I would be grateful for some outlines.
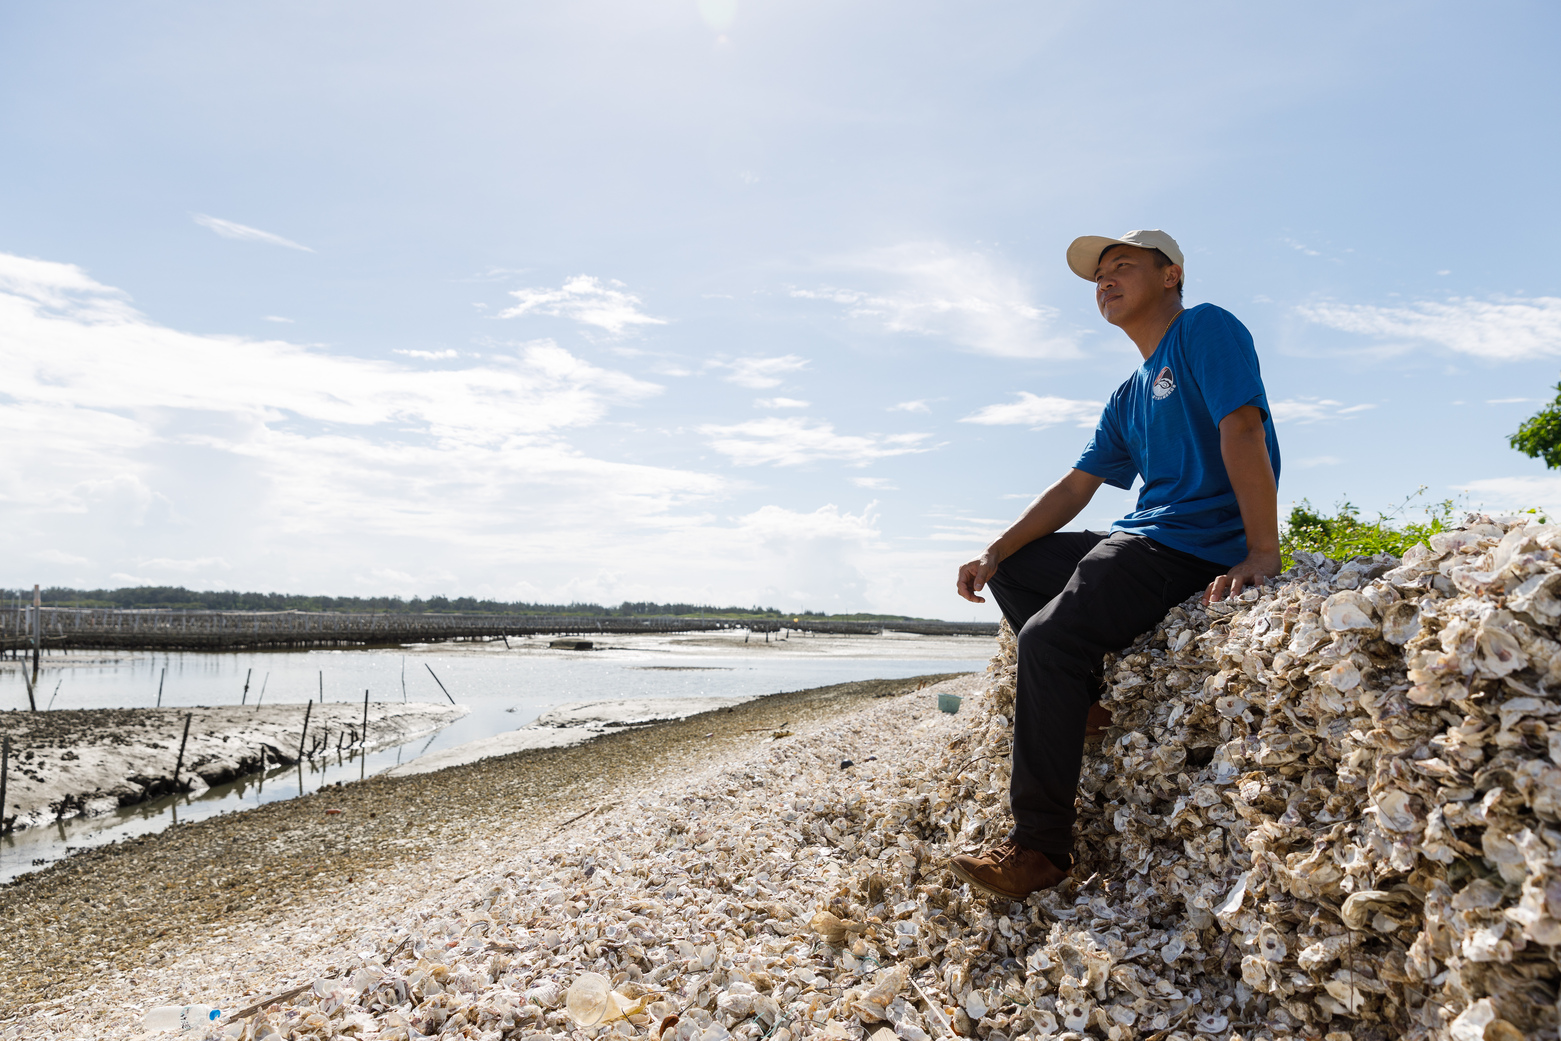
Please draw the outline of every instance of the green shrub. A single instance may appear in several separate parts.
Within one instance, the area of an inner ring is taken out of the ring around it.
[[[1412,546],[1451,526],[1456,501],[1449,499],[1426,506],[1424,522],[1406,521],[1401,518],[1408,505],[1427,490],[1423,485],[1388,514],[1379,513],[1374,521],[1365,520],[1353,504],[1345,500],[1337,505],[1333,517],[1325,516],[1304,499],[1292,508],[1281,538],[1283,565],[1287,569],[1294,564],[1294,553],[1298,551],[1316,552],[1335,560],[1386,552],[1400,557]]]

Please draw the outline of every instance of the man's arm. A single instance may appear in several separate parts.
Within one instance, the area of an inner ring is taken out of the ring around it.
[[[1261,410],[1254,405],[1245,405],[1224,417],[1219,424],[1222,457],[1241,512],[1248,550],[1247,558],[1209,584],[1202,599],[1206,604],[1239,594],[1244,587],[1261,585],[1264,580],[1280,573],[1281,563],[1277,525],[1277,486],[1267,448]]]
[[[963,565],[959,570],[957,588],[959,595],[972,602],[985,603],[985,598],[977,595],[996,572],[1001,561],[1025,545],[1057,530],[1070,521],[1088,504],[1103,479],[1078,469],[1071,470],[1039,496],[1015,522],[978,558]]]

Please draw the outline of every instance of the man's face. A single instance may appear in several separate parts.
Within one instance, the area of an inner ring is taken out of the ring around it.
[[[1140,315],[1158,308],[1167,289],[1173,289],[1180,277],[1180,269],[1174,264],[1159,268],[1155,266],[1155,256],[1151,250],[1129,245],[1118,245],[1110,248],[1102,255],[1095,272],[1097,306],[1105,319],[1113,325],[1122,326]]]

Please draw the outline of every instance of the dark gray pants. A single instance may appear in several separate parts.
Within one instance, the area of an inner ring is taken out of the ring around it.
[[[1029,543],[1003,562],[987,585],[1018,637],[1017,696],[1010,797],[1015,821],[1014,839],[1024,847],[1052,854],[1070,853],[1087,712],[1103,691],[1103,655],[1123,648],[1159,622],[1168,610],[1226,571],[1226,567],[1171,548],[1141,535],[1084,532],[1058,532]]]

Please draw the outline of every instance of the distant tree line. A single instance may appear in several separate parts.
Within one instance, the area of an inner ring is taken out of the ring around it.
[[[115,589],[84,590],[51,586],[40,591],[44,606],[143,609],[363,612],[404,613],[479,613],[524,615],[671,616],[705,615],[710,617],[765,618],[807,617],[883,621],[909,621],[910,616],[866,614],[830,615],[824,612],[783,612],[773,607],[722,607],[683,603],[626,602],[614,607],[591,603],[545,604],[491,600],[468,597],[339,597],[228,591],[197,591],[180,587],[144,586]],[[32,602],[32,589],[0,589],[5,605]]]

